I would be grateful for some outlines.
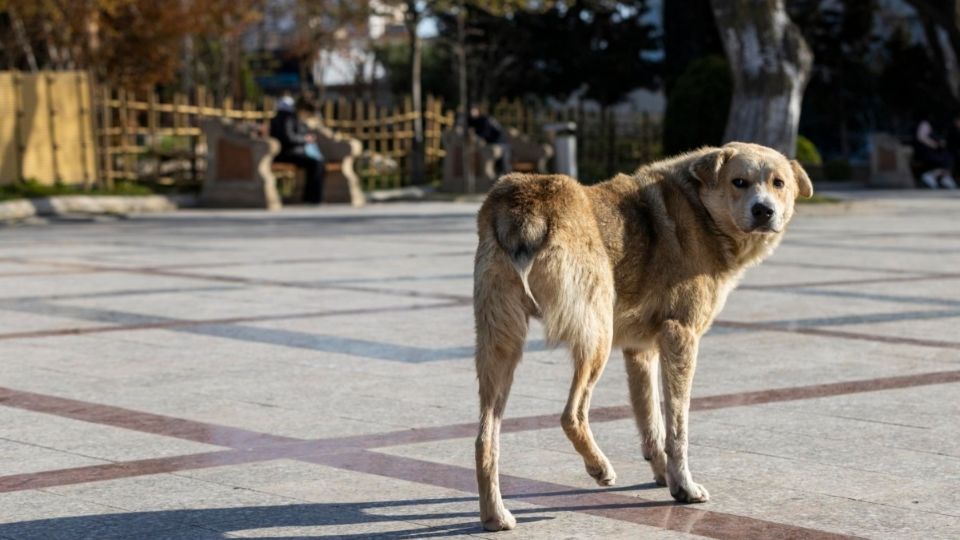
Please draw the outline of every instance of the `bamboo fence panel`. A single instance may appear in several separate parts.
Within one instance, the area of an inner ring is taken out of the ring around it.
[[[226,100],[216,104],[202,87],[189,96],[177,93],[164,98],[155,94],[136,96],[126,91],[98,88],[95,92],[98,113],[97,131],[92,137],[99,151],[100,178],[109,183],[119,179],[134,180],[143,177],[143,160],[156,153],[156,147],[167,138],[183,142],[184,156],[190,163],[193,182],[205,148],[199,125],[201,118],[217,117],[258,124],[263,132],[274,113],[274,102],[268,99],[259,104]],[[582,180],[589,183],[606,178],[617,172],[630,172],[638,166],[660,157],[660,121],[644,113],[569,107],[553,108],[531,105],[515,100],[500,102],[489,108],[502,125],[517,129],[534,140],[544,140],[543,124],[567,120],[577,123],[578,157]],[[410,98],[405,98],[392,107],[359,100],[351,101],[342,98],[322,102],[318,109],[324,125],[339,134],[359,140],[365,150],[356,167],[366,189],[396,188],[410,183],[410,156],[413,146],[415,114]],[[426,179],[430,182],[439,178],[445,153],[442,147],[442,133],[454,125],[454,111],[444,109],[441,99],[428,95],[422,109],[424,143],[423,148]]]
[[[62,184],[89,185],[97,176],[94,147],[96,146],[93,129],[93,106],[88,73],[80,71],[22,73],[15,71],[0,72],[0,117],[5,120],[0,122],[0,185],[32,180],[45,184]]]
[[[190,96],[180,93],[172,94],[165,99],[154,92],[142,95],[136,95],[124,89],[113,89],[102,86],[95,90],[97,114],[96,138],[98,148],[99,178],[105,184],[110,186],[117,180],[133,181],[160,174],[159,163],[162,158],[171,156],[189,162],[190,182],[197,182],[197,161],[204,151],[205,143],[199,122],[205,118],[223,118],[263,125],[273,114],[272,100],[267,100],[258,107],[246,102],[237,107],[230,98],[218,104],[211,99],[205,89],[199,88]],[[156,164],[152,169],[143,166],[151,160]]]

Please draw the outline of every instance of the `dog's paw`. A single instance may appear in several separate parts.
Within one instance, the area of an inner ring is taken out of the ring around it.
[[[665,474],[661,473],[654,472],[654,481],[657,486],[664,487],[668,485]]]
[[[657,453],[651,452],[651,457],[647,458],[645,453],[645,458],[650,464],[654,477],[654,481],[658,486],[665,487],[668,485],[667,480],[667,458],[665,454],[661,449]]]
[[[516,524],[516,519],[508,510],[502,509],[501,511],[488,518],[482,520],[483,527],[486,531],[495,532],[515,529]]]
[[[599,466],[586,465],[586,469],[589,475],[601,486],[611,486],[615,484],[616,478],[616,474],[611,464],[607,460]]]
[[[670,487],[670,491],[673,498],[677,501],[683,503],[699,503],[709,501],[709,494],[706,488],[699,484],[692,482],[688,482],[685,486],[681,485],[674,485]]]

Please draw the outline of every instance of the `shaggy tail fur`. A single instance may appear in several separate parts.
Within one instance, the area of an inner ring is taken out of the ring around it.
[[[548,232],[548,222],[543,216],[529,214],[517,207],[504,207],[499,211],[494,223],[495,234],[498,244],[508,255],[514,268],[518,273],[525,292],[539,313],[540,307],[529,286],[529,276],[534,259],[547,240]]]

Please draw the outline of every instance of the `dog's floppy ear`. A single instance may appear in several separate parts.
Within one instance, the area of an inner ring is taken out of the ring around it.
[[[732,148],[719,148],[710,151],[695,159],[689,167],[689,171],[692,176],[708,187],[714,187],[717,185],[719,172],[723,165],[736,153]]]
[[[791,167],[799,188],[799,195],[806,198],[812,197],[814,191],[812,182],[800,163],[796,160],[790,160]]]

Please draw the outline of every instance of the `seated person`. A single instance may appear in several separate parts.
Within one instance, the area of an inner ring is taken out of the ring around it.
[[[284,96],[278,103],[276,115],[270,121],[270,136],[277,139],[281,146],[280,153],[274,158],[275,162],[292,164],[304,170],[305,176],[304,202],[311,204],[320,204],[323,199],[323,186],[325,174],[325,161],[316,142],[316,136],[308,129],[305,120],[315,113],[315,109],[310,103],[301,100],[295,103],[292,97]]]
[[[952,168],[951,157],[946,144],[935,132],[929,119],[929,115],[921,115],[914,136],[914,159],[918,163],[920,171],[920,179],[927,188],[934,189],[941,187],[955,190],[957,186],[952,176],[951,170]]]
[[[480,138],[490,145],[495,146],[499,146],[501,150],[501,154],[497,162],[496,166],[498,174],[503,174],[509,172],[511,160],[510,159],[510,149],[507,143],[506,134],[502,126],[492,117],[482,114],[477,106],[470,108],[470,116],[468,122],[468,126]]]

